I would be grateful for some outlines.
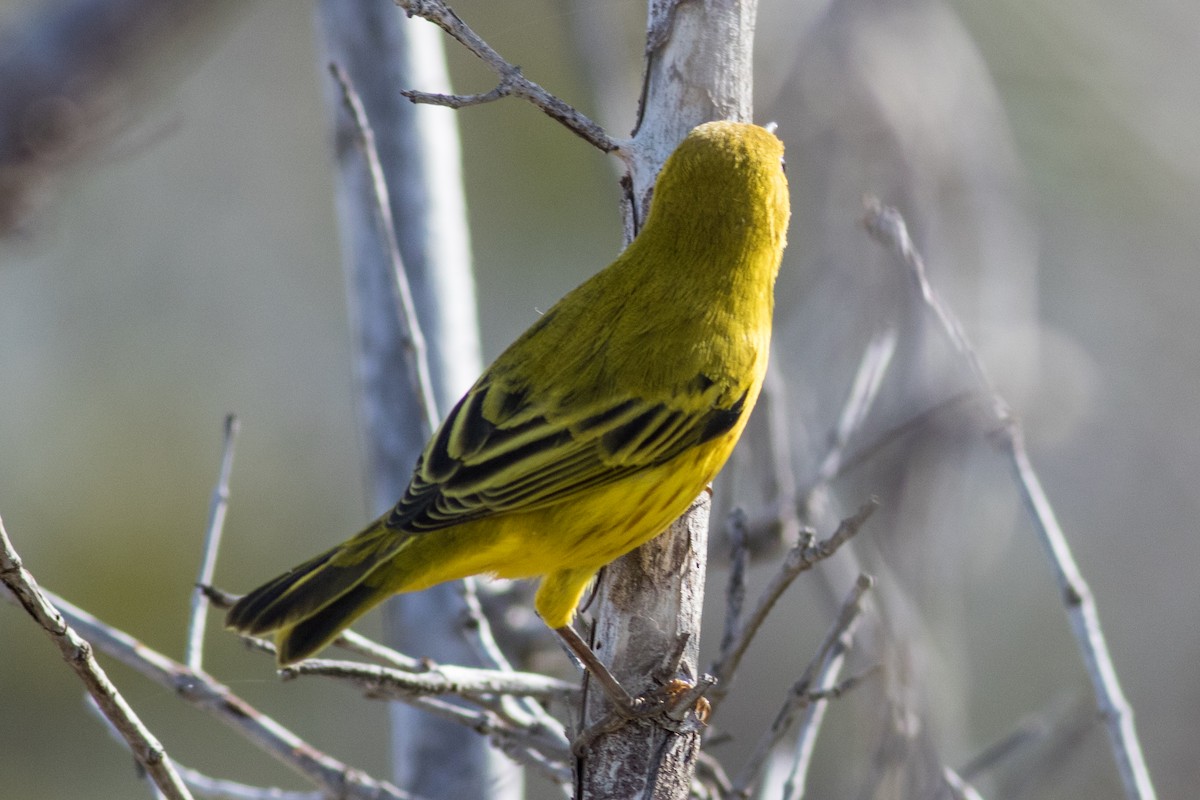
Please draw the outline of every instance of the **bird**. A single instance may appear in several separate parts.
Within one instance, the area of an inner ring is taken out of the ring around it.
[[[767,368],[776,279],[784,252],[790,209],[782,143],[771,131],[750,123],[717,120],[696,126],[668,157],[659,173],[642,230],[613,262],[567,294],[497,357],[447,415],[417,460],[410,482],[397,504],[354,536],[241,597],[227,613],[226,627],[249,636],[273,634],[280,667],[317,653],[362,614],[388,597],[473,575],[540,579],[533,603],[538,613],[619,703],[621,691],[570,624],[582,597],[600,568],[658,535],[709,485],[735,447],[760,391]]]

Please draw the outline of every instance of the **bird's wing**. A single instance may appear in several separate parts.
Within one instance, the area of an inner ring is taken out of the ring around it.
[[[687,396],[693,407],[627,396],[610,398],[557,414],[528,401],[526,393],[485,382],[476,386],[457,404],[421,456],[405,494],[388,517],[387,526],[414,533],[434,530],[499,513],[530,510],[566,500],[577,494],[667,462],[682,453],[730,430],[743,414],[748,393],[707,391]],[[697,403],[703,397],[713,401]]]

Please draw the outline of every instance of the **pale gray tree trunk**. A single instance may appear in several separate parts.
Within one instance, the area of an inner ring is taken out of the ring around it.
[[[337,202],[352,321],[358,343],[361,420],[372,511],[379,514],[402,496],[417,458],[442,412],[465,390],[480,371],[478,333],[454,112],[411,103],[398,93],[405,88],[448,90],[440,31],[421,20],[409,20],[391,4],[368,0],[323,0],[318,4],[317,27],[324,60],[341,65],[361,99],[378,148],[403,274],[394,272],[369,175],[339,88],[330,77],[327,94],[339,161]],[[513,798],[521,796],[521,772],[476,732],[450,722],[431,718],[403,704],[392,705],[393,773],[397,784],[425,798]],[[450,583],[420,593],[395,597],[386,606],[387,641],[400,650],[446,663],[480,665],[477,656],[460,632],[465,615],[460,587]],[[427,352],[431,400],[414,385],[413,357],[418,357],[398,309],[399,281],[406,278]]]
[[[752,113],[752,46],[757,0],[649,0],[646,75],[638,123],[634,133],[630,174],[633,196],[625,229],[636,231],[643,216],[654,180],[667,156],[695,125],[714,119],[750,120]],[[685,678],[696,679],[706,561],[709,504],[705,496],[667,532],[604,569],[591,642],[599,655],[628,689],[638,693],[652,688],[651,677],[662,676],[663,661],[686,639],[678,672]],[[636,722],[599,737],[578,767],[577,795],[588,800],[647,798],[663,799],[688,797],[700,745],[699,731],[678,733],[652,722]],[[587,709],[585,725],[597,722],[607,705],[594,691]]]

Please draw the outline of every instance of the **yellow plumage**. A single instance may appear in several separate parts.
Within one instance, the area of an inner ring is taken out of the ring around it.
[[[769,346],[774,283],[784,248],[789,206],[780,140],[762,128],[743,123],[715,122],[696,127],[663,166],[643,230],[615,262],[568,294],[495,360],[449,414],[420,457],[407,491],[395,508],[353,538],[253,591],[230,609],[228,626],[256,636],[274,631],[281,665],[294,662],[319,650],[361,614],[388,596],[475,574],[542,578],[535,600],[537,611],[552,629],[568,625],[581,596],[599,568],[657,535],[685,510],[722,467],[742,431],[763,383]]]

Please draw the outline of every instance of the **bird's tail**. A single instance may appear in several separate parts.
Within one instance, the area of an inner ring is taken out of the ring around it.
[[[380,519],[360,534],[272,580],[241,598],[227,613],[226,626],[241,633],[258,636],[274,633],[278,662],[281,666],[296,662],[319,651],[356,619],[392,593],[380,576],[372,577],[376,570],[395,555],[408,538],[405,533],[387,528]]]

